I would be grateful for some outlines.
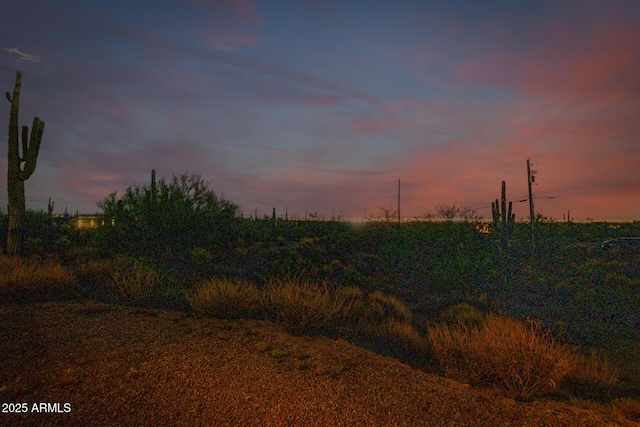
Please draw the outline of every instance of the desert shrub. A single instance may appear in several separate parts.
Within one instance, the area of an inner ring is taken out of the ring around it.
[[[340,324],[350,329],[354,330],[362,319],[366,310],[365,300],[366,296],[362,289],[356,286],[348,286],[339,289],[338,293],[343,300],[344,300],[340,314]]]
[[[618,398],[611,402],[609,405],[612,415],[618,419],[622,423],[629,420],[635,423],[640,422],[640,401],[628,398]]]
[[[393,348],[394,355],[423,353],[426,349],[426,342],[416,329],[411,323],[411,312],[402,301],[394,297],[389,296],[377,291],[367,295],[363,290],[354,286],[340,288],[339,293],[343,298],[339,324],[354,336],[359,336],[367,341],[365,337],[374,338],[378,346]]]
[[[47,299],[69,298],[75,296],[77,289],[75,276],[57,262],[34,257],[24,258],[0,255],[0,296],[8,300],[29,301]]]
[[[75,265],[74,268],[83,282],[87,283],[106,282],[111,277],[114,266],[114,261],[110,259],[95,258]]]
[[[441,313],[440,318],[447,323],[459,323],[473,326],[481,324],[485,318],[484,314],[469,304],[461,303],[452,306],[446,309]]]
[[[581,357],[575,370],[568,376],[567,381],[570,386],[572,392],[576,395],[583,397],[607,397],[617,383],[620,371],[618,367],[611,363],[607,357],[598,355],[595,350],[591,350],[588,356]]]
[[[334,328],[338,324],[346,300],[345,296],[337,292],[326,283],[314,284],[307,282],[296,283],[288,281],[270,283],[264,290],[263,302],[266,315],[268,319],[281,323],[290,333],[301,334],[325,328]]]
[[[411,324],[390,319],[376,326],[371,332],[378,337],[393,343],[395,347],[401,346],[406,350],[410,352],[419,353],[426,351],[426,343],[424,339],[415,328]]]
[[[374,280],[369,276],[363,273],[358,269],[352,266],[346,266],[343,271],[341,275],[338,277],[338,281],[342,284],[348,286],[356,286],[362,289],[372,290],[375,286]]]
[[[219,269],[218,259],[215,253],[209,249],[201,247],[194,247],[189,249],[180,261],[178,276],[182,279],[181,282],[186,283],[195,283],[215,277]]]
[[[438,359],[449,376],[476,384],[487,382],[501,386],[510,396],[517,398],[529,398],[534,395],[551,391],[575,368],[578,358],[573,351],[553,338],[548,331],[544,332],[537,323],[520,321],[491,315],[480,326],[471,326],[463,324],[451,325],[444,324],[429,329],[428,338]]]
[[[411,323],[412,314],[410,309],[400,300],[392,296],[387,295],[379,291],[375,291],[368,295],[367,300],[368,309],[365,315],[370,318],[370,321],[381,323],[386,320],[394,320],[400,322]]]
[[[43,254],[55,252],[59,254],[64,254],[71,246],[72,228],[70,225],[70,217],[53,217],[42,211],[35,211],[28,209],[25,213],[24,251],[23,255],[30,255]]]
[[[179,177],[174,176],[171,181],[159,180],[156,185],[135,186],[127,188],[123,196],[118,198],[116,192],[112,193],[97,205],[103,210],[103,217],[107,225],[96,230],[96,240],[102,246],[114,251],[140,255],[153,258],[161,258],[165,261],[181,257],[189,253],[189,249],[198,247],[228,249],[234,245],[238,237],[237,218],[238,206],[218,196],[198,174],[189,175],[184,174]]]
[[[143,258],[137,258],[122,256],[117,256],[114,261],[109,282],[118,289],[123,299],[128,303],[141,304],[147,303],[151,300],[154,290],[160,283],[160,278],[151,264]]]
[[[438,360],[443,367],[446,375],[452,378],[473,384],[479,384],[490,381],[491,375],[487,364],[480,359],[480,354],[474,353],[473,341],[472,337],[478,334],[479,328],[463,324],[443,324],[436,327],[429,328],[427,338]]]
[[[612,418],[623,426],[637,426],[640,419],[640,401],[629,398],[618,398],[606,403],[600,402],[595,400],[576,397],[571,397],[568,402],[571,406],[591,410],[595,412],[604,414]]]
[[[187,298],[191,306],[198,314],[230,319],[245,318],[249,318],[256,317],[259,309],[260,301],[260,292],[254,285],[245,283],[237,283],[224,279],[211,279],[202,284],[189,294]]]

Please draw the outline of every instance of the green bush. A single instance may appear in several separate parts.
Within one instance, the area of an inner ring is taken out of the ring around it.
[[[103,216],[106,225],[96,230],[99,235],[96,240],[104,247],[121,252],[163,260],[168,263],[180,260],[193,248],[207,248],[228,249],[234,246],[239,237],[237,215],[239,207],[231,202],[217,196],[198,174],[189,175],[184,174],[179,177],[174,176],[170,183],[162,179],[155,185],[135,186],[127,188],[120,199],[115,191],[97,205],[103,210]]]

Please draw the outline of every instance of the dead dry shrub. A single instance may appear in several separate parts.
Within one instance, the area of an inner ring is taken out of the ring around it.
[[[372,333],[377,336],[401,346],[408,351],[421,353],[427,350],[426,343],[424,339],[415,328],[411,324],[391,319],[382,323],[375,328]]]
[[[579,397],[571,397],[568,402],[569,405],[603,414],[613,419],[622,426],[637,426],[640,421],[640,401],[629,398],[618,398],[605,403]]]
[[[108,281],[114,268],[114,263],[113,259],[98,258],[94,259],[89,259],[72,266],[81,281],[88,284],[102,283]]]
[[[155,289],[160,283],[160,278],[154,269],[146,260],[142,259],[121,256],[117,256],[114,261],[109,282],[118,289],[121,295],[126,302],[137,304],[146,304],[152,297]]]
[[[362,289],[356,286],[349,286],[338,289],[339,296],[344,302],[339,316],[340,318],[339,323],[348,329],[355,330],[362,319],[366,311],[365,299],[366,297]]]
[[[473,326],[476,325],[480,325],[484,319],[484,314],[471,305],[464,303],[460,303],[447,308],[441,313],[440,318],[447,323],[460,323]]]
[[[474,385],[483,383],[491,380],[491,375],[488,364],[479,358],[480,355],[474,354],[474,342],[479,333],[478,327],[460,323],[456,324],[443,324],[428,329],[427,339],[438,360],[444,369],[447,376],[463,382],[467,382]]]
[[[399,299],[389,295],[387,295],[379,291],[375,291],[368,295],[367,299],[368,307],[366,314],[368,316],[376,323],[382,323],[383,321],[392,320],[405,323],[411,323],[412,315],[411,310]]]
[[[75,276],[56,261],[40,259],[36,257],[24,258],[0,255],[0,295],[7,300],[24,301],[74,296],[77,289]]]
[[[632,425],[626,421],[629,421],[636,423],[640,423],[640,401],[628,398],[621,398],[613,400],[609,405],[611,413],[622,425]]]
[[[605,355],[599,355],[596,351],[592,349],[588,356],[581,356],[575,370],[567,377],[567,382],[573,394],[581,397],[596,398],[604,398],[609,397],[611,392],[617,383],[619,378],[620,368],[612,363]]]
[[[264,290],[263,305],[267,319],[282,323],[286,330],[294,334],[303,334],[307,332],[328,328],[333,329],[339,325],[345,303],[346,297],[338,292],[326,283],[317,284],[302,282],[281,281],[270,283]]]
[[[191,306],[198,314],[228,319],[249,318],[256,317],[259,310],[260,302],[260,292],[254,285],[245,283],[237,283],[227,279],[212,279],[205,282],[188,295],[187,298]]]
[[[537,322],[524,322],[513,319],[489,315],[480,326],[471,326],[462,324],[452,325],[443,325],[430,328],[428,338],[437,357],[448,375],[474,384],[489,383],[497,385],[504,389],[510,397],[525,399],[555,389],[564,378],[575,369],[579,358],[571,349],[555,340],[548,331],[543,331]]]

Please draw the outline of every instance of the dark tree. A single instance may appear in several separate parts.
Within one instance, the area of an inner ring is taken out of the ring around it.
[[[126,250],[133,251],[140,255],[153,256],[181,252],[196,247],[222,247],[234,244],[232,231],[238,214],[239,206],[218,196],[198,174],[175,176],[169,183],[163,179],[156,182],[153,170],[151,185],[128,187],[121,198],[117,199],[117,193],[112,193],[97,205],[102,209],[105,222],[114,233],[116,238],[112,243]]]

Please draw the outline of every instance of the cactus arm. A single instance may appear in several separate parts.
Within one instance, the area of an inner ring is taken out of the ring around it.
[[[515,218],[515,213],[513,213],[513,202],[509,202],[507,206],[506,195],[506,182],[502,181],[502,188],[501,199],[500,203],[497,198],[491,205],[492,214],[495,230],[502,232],[505,240],[513,233]]]
[[[514,224],[515,214],[512,213],[512,209],[513,203],[509,202],[508,210],[507,223],[507,234],[511,234],[513,230],[514,226]]]
[[[492,202],[492,215],[494,226],[494,227],[499,228],[500,224],[500,213],[498,199],[496,199],[495,202]]]
[[[156,204],[157,200],[157,191],[156,178],[155,169],[152,169],[151,182],[151,195],[152,203]]]
[[[22,126],[22,155],[20,159],[21,162],[25,161],[25,156],[27,152],[28,148],[28,138],[29,136],[28,131],[28,127],[26,126]]]
[[[18,130],[18,118],[21,83],[21,73],[17,72],[13,93],[13,97],[6,91],[6,97],[11,103],[8,142],[9,154],[9,164],[8,166],[10,175],[12,169],[19,168],[20,164],[19,165]]]
[[[25,163],[23,171],[20,174],[20,179],[24,181],[28,179],[35,170],[36,166],[37,158],[42,138],[45,123],[37,117],[34,117],[29,143],[27,149],[23,153]],[[24,126],[23,129],[23,138],[24,136],[24,130],[28,127]],[[26,145],[23,139],[23,147]]]
[[[506,182],[502,180],[501,204],[501,217],[503,230],[506,230],[507,225],[506,198]]]
[[[22,74],[19,70],[16,74],[16,80],[14,85],[13,96],[10,96],[9,92],[6,92],[6,96],[11,104],[10,121],[10,127],[15,126],[16,135],[17,137],[18,119],[18,115],[20,98],[22,78]]]

